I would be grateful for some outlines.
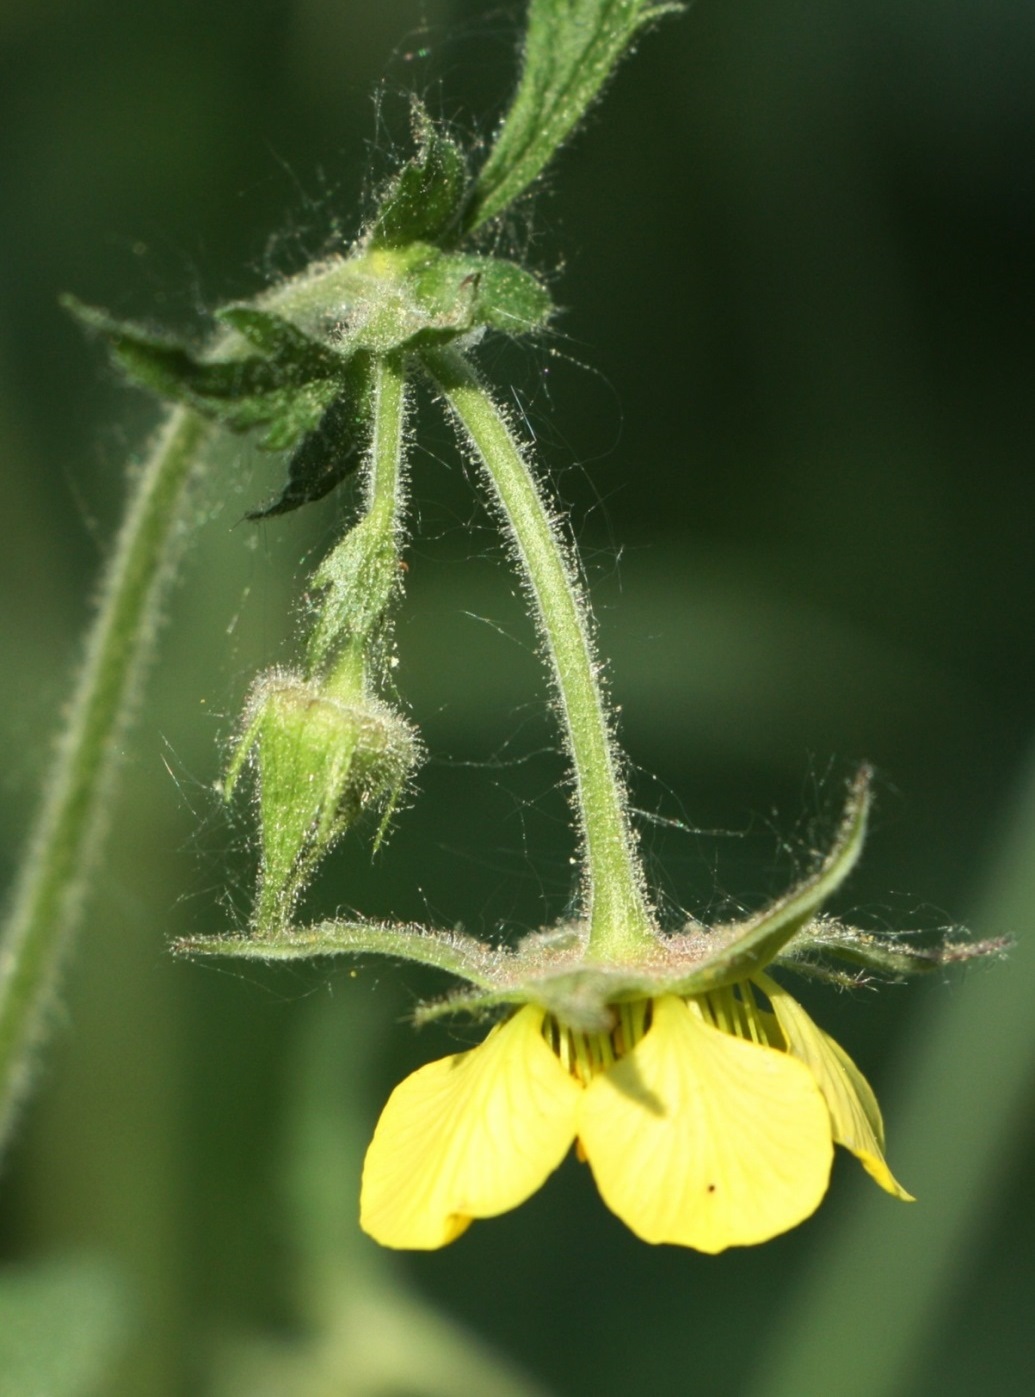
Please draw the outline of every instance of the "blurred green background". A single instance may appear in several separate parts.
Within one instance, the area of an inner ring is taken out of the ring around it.
[[[711,1258],[641,1245],[602,1208],[585,1170],[571,1160],[531,1203],[436,1255],[386,1257],[354,1232],[358,1153],[392,1084],[418,1063],[479,1037],[463,1025],[412,1033],[403,1020],[415,998],[443,987],[383,963],[264,968],[172,962],[169,938],[244,924],[252,874],[247,807],[224,813],[212,788],[245,690],[258,668],[290,660],[294,599],[349,507],[347,496],[257,528],[238,521],[276,488],[278,465],[233,447],[198,507],[199,530],[126,751],[107,851],[0,1199],[1,1293],[13,1394],[513,1393],[704,1392],[728,1396],[1029,1393],[1035,1268],[1031,907],[1035,906],[1035,803],[1030,796],[1035,670],[1032,426],[1035,20],[1019,0],[704,0],[647,38],[508,240],[549,276],[564,314],[542,344],[485,347],[480,358],[526,416],[585,553],[651,870],[669,912],[722,913],[778,892],[829,827],[853,761],[878,767],[878,810],[867,858],[837,910],[867,925],[1014,934],[1012,961],[906,988],[802,996],[869,1074],[887,1108],[891,1164],[921,1202],[900,1208],[843,1159],[817,1218],[765,1247]],[[4,0],[0,12],[0,445],[3,477],[1,812],[4,875],[17,861],[132,464],[158,411],[118,379],[55,304],[64,290],[123,315],[195,332],[211,306],[252,292],[353,236],[374,189],[406,148],[410,89],[470,138],[489,136],[511,86],[520,8],[463,0]],[[572,891],[561,768],[531,637],[481,504],[429,403],[413,470],[413,524],[398,678],[431,752],[416,802],[374,864],[358,839],[339,851],[311,906],[520,932],[562,914]]]

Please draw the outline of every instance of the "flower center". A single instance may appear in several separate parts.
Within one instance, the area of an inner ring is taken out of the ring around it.
[[[545,1015],[542,1028],[543,1037],[570,1075],[585,1086],[599,1073],[606,1070],[636,1046],[650,1028],[653,1016],[653,1000],[645,998],[609,1005],[614,1021],[610,1030],[587,1032],[568,1027],[552,1014]],[[726,1034],[765,1046],[786,1050],[786,1044],[774,1016],[760,1006],[750,982],[743,981],[713,991],[685,998],[686,1006],[704,1022]]]
[[[610,1030],[593,1032],[578,1031],[563,1024],[553,1015],[549,1014],[544,1018],[542,1032],[544,1038],[567,1071],[583,1085],[588,1085],[595,1075],[611,1066],[634,1047],[646,1033],[652,1021],[652,1000],[642,999],[610,1005],[615,1022]]]

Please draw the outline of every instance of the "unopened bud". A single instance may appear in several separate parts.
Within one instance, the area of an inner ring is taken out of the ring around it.
[[[316,864],[364,812],[377,807],[390,810],[421,753],[413,727],[385,704],[365,695],[349,702],[330,695],[317,684],[288,671],[273,671],[257,681],[247,707],[245,728],[228,771],[224,791],[229,798],[248,759],[256,765],[262,841],[262,876],[255,921],[259,934],[284,925]]]

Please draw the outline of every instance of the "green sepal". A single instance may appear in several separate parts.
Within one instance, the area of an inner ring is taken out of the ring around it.
[[[250,521],[258,521],[289,512],[324,497],[356,469],[361,458],[359,439],[354,429],[354,410],[347,398],[337,397],[327,409],[315,429],[303,438],[288,462],[288,477],[280,493],[270,504],[247,511],[244,517]]]
[[[402,167],[390,183],[368,236],[367,245],[370,249],[399,247],[414,242],[434,243],[445,236],[456,221],[464,203],[468,182],[466,161],[460,147],[435,126],[422,104],[414,99],[413,110],[414,133],[418,148],[415,156]]]
[[[463,231],[470,232],[499,215],[531,185],[586,113],[636,34],[655,19],[682,9],[682,5],[649,0],[530,0],[521,74],[517,91],[477,181],[463,220]]]
[[[227,956],[268,961],[306,959],[325,956],[377,954],[398,958],[439,970],[488,989],[498,952],[460,931],[433,931],[420,926],[339,919],[301,928],[285,927],[263,937],[236,935],[184,938],[173,943],[173,950],[178,954]]]
[[[346,357],[317,342],[286,320],[267,311],[247,306],[229,306],[217,312],[216,318],[259,353],[219,359],[199,358],[184,342],[117,319],[66,296],[64,303],[83,323],[106,337],[116,360],[133,380],[160,396],[184,404],[235,433],[262,428],[256,445],[268,451],[292,451],[286,484],[273,503],[247,512],[246,518],[256,520],[287,512],[324,496],[356,467],[366,440],[370,407],[370,354],[360,351]]]
[[[288,321],[269,311],[247,305],[229,305],[216,311],[215,318],[234,330],[267,357],[274,358],[282,365],[292,365],[300,381],[323,377],[333,377],[341,371],[342,361],[338,355]]]
[[[709,929],[695,923],[682,933],[660,938],[643,965],[631,962],[613,966],[589,961],[584,930],[576,924],[526,937],[509,959],[500,961],[490,995],[462,992],[418,1011],[422,1020],[449,1012],[481,1013],[499,1003],[535,1002],[578,1030],[595,1031],[608,1026],[613,1016],[610,1007],[618,1002],[666,994],[697,995],[748,979],[772,961],[803,926],[815,920],[823,903],[837,890],[857,861],[863,845],[870,800],[870,769],[863,767],[854,779],[833,847],[810,877],[758,914],[732,926]]]
[[[343,356],[365,351],[377,355],[441,345],[488,328],[515,335],[532,332],[546,323],[553,309],[549,293],[534,275],[507,259],[446,252],[427,243],[411,243],[402,248],[378,249],[356,259],[357,277],[365,269],[364,285],[352,305],[347,329],[341,342]]]
[[[864,845],[870,802],[871,768],[863,765],[852,782],[839,830],[833,845],[813,874],[765,909],[743,921],[726,927],[716,927],[704,934],[704,946],[713,941],[715,945],[688,974],[677,979],[670,988],[680,994],[700,994],[746,979],[772,962],[803,927],[816,920],[825,902],[836,892],[857,863]],[[687,935],[691,944],[699,934],[695,926]]]
[[[760,913],[731,926],[711,928],[696,923],[673,935],[659,935],[640,962],[603,963],[590,956],[587,926],[575,921],[525,936],[516,948],[487,946],[461,934],[398,927],[386,938],[364,923],[327,921],[311,929],[282,929],[277,956],[377,953],[445,969],[474,986],[417,1009],[419,1022],[452,1013],[482,1014],[504,1005],[537,1004],[579,1031],[601,1031],[612,1025],[614,1004],[668,994],[693,996],[744,981],[761,972],[798,938],[813,934],[816,927],[837,925],[817,921],[823,902],[835,892],[857,862],[864,839],[870,799],[870,770],[864,767],[853,780],[835,844],[812,875]],[[182,947],[211,953],[264,956],[267,952],[234,938],[212,938]],[[953,947],[954,958],[989,952]]]
[[[819,917],[802,928],[788,944],[777,960],[787,968],[823,978],[837,975],[823,964],[826,957],[842,961],[856,968],[856,982],[873,978],[896,981],[969,960],[1001,956],[1010,948],[1009,938],[1004,937],[975,941],[956,939],[950,934],[934,944],[924,944],[907,933],[873,934],[826,917]]]

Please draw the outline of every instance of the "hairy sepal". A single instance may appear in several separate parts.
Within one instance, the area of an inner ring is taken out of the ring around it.
[[[464,204],[468,183],[466,160],[460,147],[434,124],[422,103],[413,99],[412,116],[417,152],[396,174],[389,185],[366,240],[369,249],[401,247],[415,242],[435,243],[446,237],[455,224]]]

